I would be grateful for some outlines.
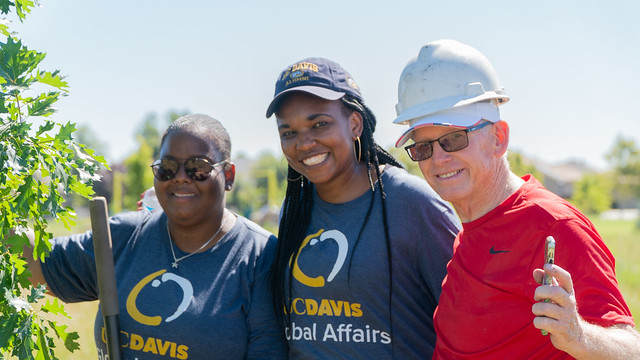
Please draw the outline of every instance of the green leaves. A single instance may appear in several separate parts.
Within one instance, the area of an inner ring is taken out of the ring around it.
[[[56,111],[53,105],[68,89],[68,84],[57,70],[52,72],[38,70],[37,66],[42,62],[46,54],[30,50],[18,40],[8,37],[6,43],[1,43],[0,62],[0,83],[4,89],[0,104],[0,113],[8,113],[13,117],[21,120],[25,117],[34,116],[48,117]],[[30,96],[24,96],[24,92],[36,83],[44,84],[59,90],[40,94],[34,97]]]
[[[47,94],[41,94],[36,98],[29,98],[27,107],[29,116],[42,116],[46,117],[52,115],[55,111],[52,105],[58,100],[59,93],[52,92]]]
[[[13,2],[5,0],[0,0],[0,12],[3,14],[8,14],[10,10],[10,6],[13,5]]]
[[[52,302],[48,302],[38,310],[32,305],[44,298],[45,286],[32,287],[26,296],[23,285],[19,281],[23,272],[18,269],[10,269],[7,265],[13,262],[17,255],[9,253],[3,243],[0,243],[0,251],[2,255],[0,259],[0,282],[2,295],[0,299],[0,348],[4,354],[8,350],[11,355],[21,359],[49,358],[53,355],[52,347],[53,343],[51,337],[46,335],[49,331],[50,321],[42,319],[39,313],[53,313],[67,316],[56,299]],[[37,349],[38,357],[33,356],[34,349]],[[24,261],[20,260],[21,265],[24,271]]]
[[[30,13],[31,8],[35,6],[34,2],[30,0],[18,0],[14,1],[6,0],[0,0],[0,12],[3,14],[7,14],[11,11],[11,7],[15,7],[16,12],[20,20],[23,21],[27,13]]]
[[[45,305],[43,305],[40,309],[46,312],[59,315],[63,315],[67,317],[70,317],[65,313],[64,308],[59,302],[57,298],[54,298],[52,302],[48,300],[47,300]]]
[[[4,24],[0,24],[0,33],[1,33],[6,36],[9,37],[10,35],[8,28],[8,26]]]
[[[62,79],[64,78],[59,75],[59,71],[51,72],[46,72],[42,71],[37,76],[37,80],[42,83],[59,89],[64,90],[68,88],[68,83]]]
[[[46,54],[27,49],[19,39],[16,43],[13,38],[9,37],[6,43],[2,45],[2,52],[0,52],[0,76],[6,82],[2,85],[10,90],[27,89],[30,85],[37,81],[37,76],[32,76],[32,73],[44,58]]]
[[[17,327],[19,319],[19,315],[14,313],[6,317],[0,316],[1,321],[0,322],[0,348],[6,348],[10,343],[14,334],[14,331]]]
[[[69,86],[58,71],[46,71],[38,68],[47,54],[28,49],[19,39],[14,38],[6,25],[0,23],[0,32],[7,37],[5,42],[0,42],[0,291],[0,357],[6,354],[22,359],[56,359],[54,338],[60,338],[69,352],[78,348],[76,333],[68,333],[65,325],[58,325],[50,316],[68,316],[57,299],[43,303],[45,286],[31,287],[29,280],[30,273],[23,255],[23,245],[28,244],[27,225],[33,229],[33,254],[25,254],[44,262],[51,247],[50,240],[52,236],[47,227],[49,220],[62,221],[68,228],[76,214],[66,203],[67,197],[73,193],[87,198],[93,194],[92,182],[98,179],[97,172],[100,166],[107,166],[105,160],[90,149],[73,141],[73,134],[76,130],[75,124],[58,122],[50,119],[55,112],[55,104],[61,96],[65,96]],[[22,22],[35,3],[30,0],[0,0],[0,12],[6,14],[13,10]],[[15,235],[9,236],[10,230],[15,230]],[[40,92],[43,87],[49,91]]]
[[[75,331],[70,333],[66,331],[68,325],[58,325],[50,321],[50,326],[55,332],[58,337],[63,340],[65,347],[68,351],[73,352],[79,349],[79,345],[77,341],[79,337]]]

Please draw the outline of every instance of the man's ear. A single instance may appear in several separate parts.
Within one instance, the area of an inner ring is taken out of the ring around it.
[[[492,128],[494,139],[494,146],[497,156],[500,157],[506,153],[509,143],[509,127],[507,122],[501,120],[493,124]]]

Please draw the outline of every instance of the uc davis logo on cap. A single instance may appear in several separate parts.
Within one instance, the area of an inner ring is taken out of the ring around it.
[[[285,87],[293,83],[300,81],[304,81],[309,80],[308,73],[306,76],[306,72],[310,71],[318,73],[318,65],[310,62],[301,62],[293,65],[288,69],[284,73],[280,81],[286,80]]]
[[[290,76],[292,80],[293,79],[300,77],[304,75],[304,72],[301,70],[296,70],[292,72]]]
[[[300,71],[309,70],[314,72],[318,72],[318,65],[315,64],[310,62],[302,62],[292,65],[292,66],[290,70],[293,71],[302,70]]]

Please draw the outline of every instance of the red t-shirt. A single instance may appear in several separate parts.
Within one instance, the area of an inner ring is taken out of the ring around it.
[[[548,336],[543,336],[533,325],[534,292],[537,286],[532,275],[534,268],[541,268],[544,262],[544,243],[547,236],[552,235],[556,241],[555,263],[569,272],[572,277],[579,313],[588,322],[606,327],[616,324],[635,324],[619,289],[615,275],[615,260],[590,221],[569,203],[547,190],[531,175],[527,175],[523,186],[496,208],[477,220],[464,224],[454,244],[454,255],[447,268],[448,274],[443,283],[443,290],[434,316],[437,339],[434,359],[556,359],[571,358],[568,354],[556,349],[551,343]]]

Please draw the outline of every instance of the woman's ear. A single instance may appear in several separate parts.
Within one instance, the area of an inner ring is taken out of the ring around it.
[[[229,162],[225,167],[224,173],[225,177],[225,190],[229,191],[230,190],[232,189],[235,179],[235,164],[231,162]]]
[[[349,117],[350,125],[352,133],[352,138],[354,139],[361,136],[363,131],[363,121],[364,121],[362,116],[359,112],[354,110],[350,115]]]

